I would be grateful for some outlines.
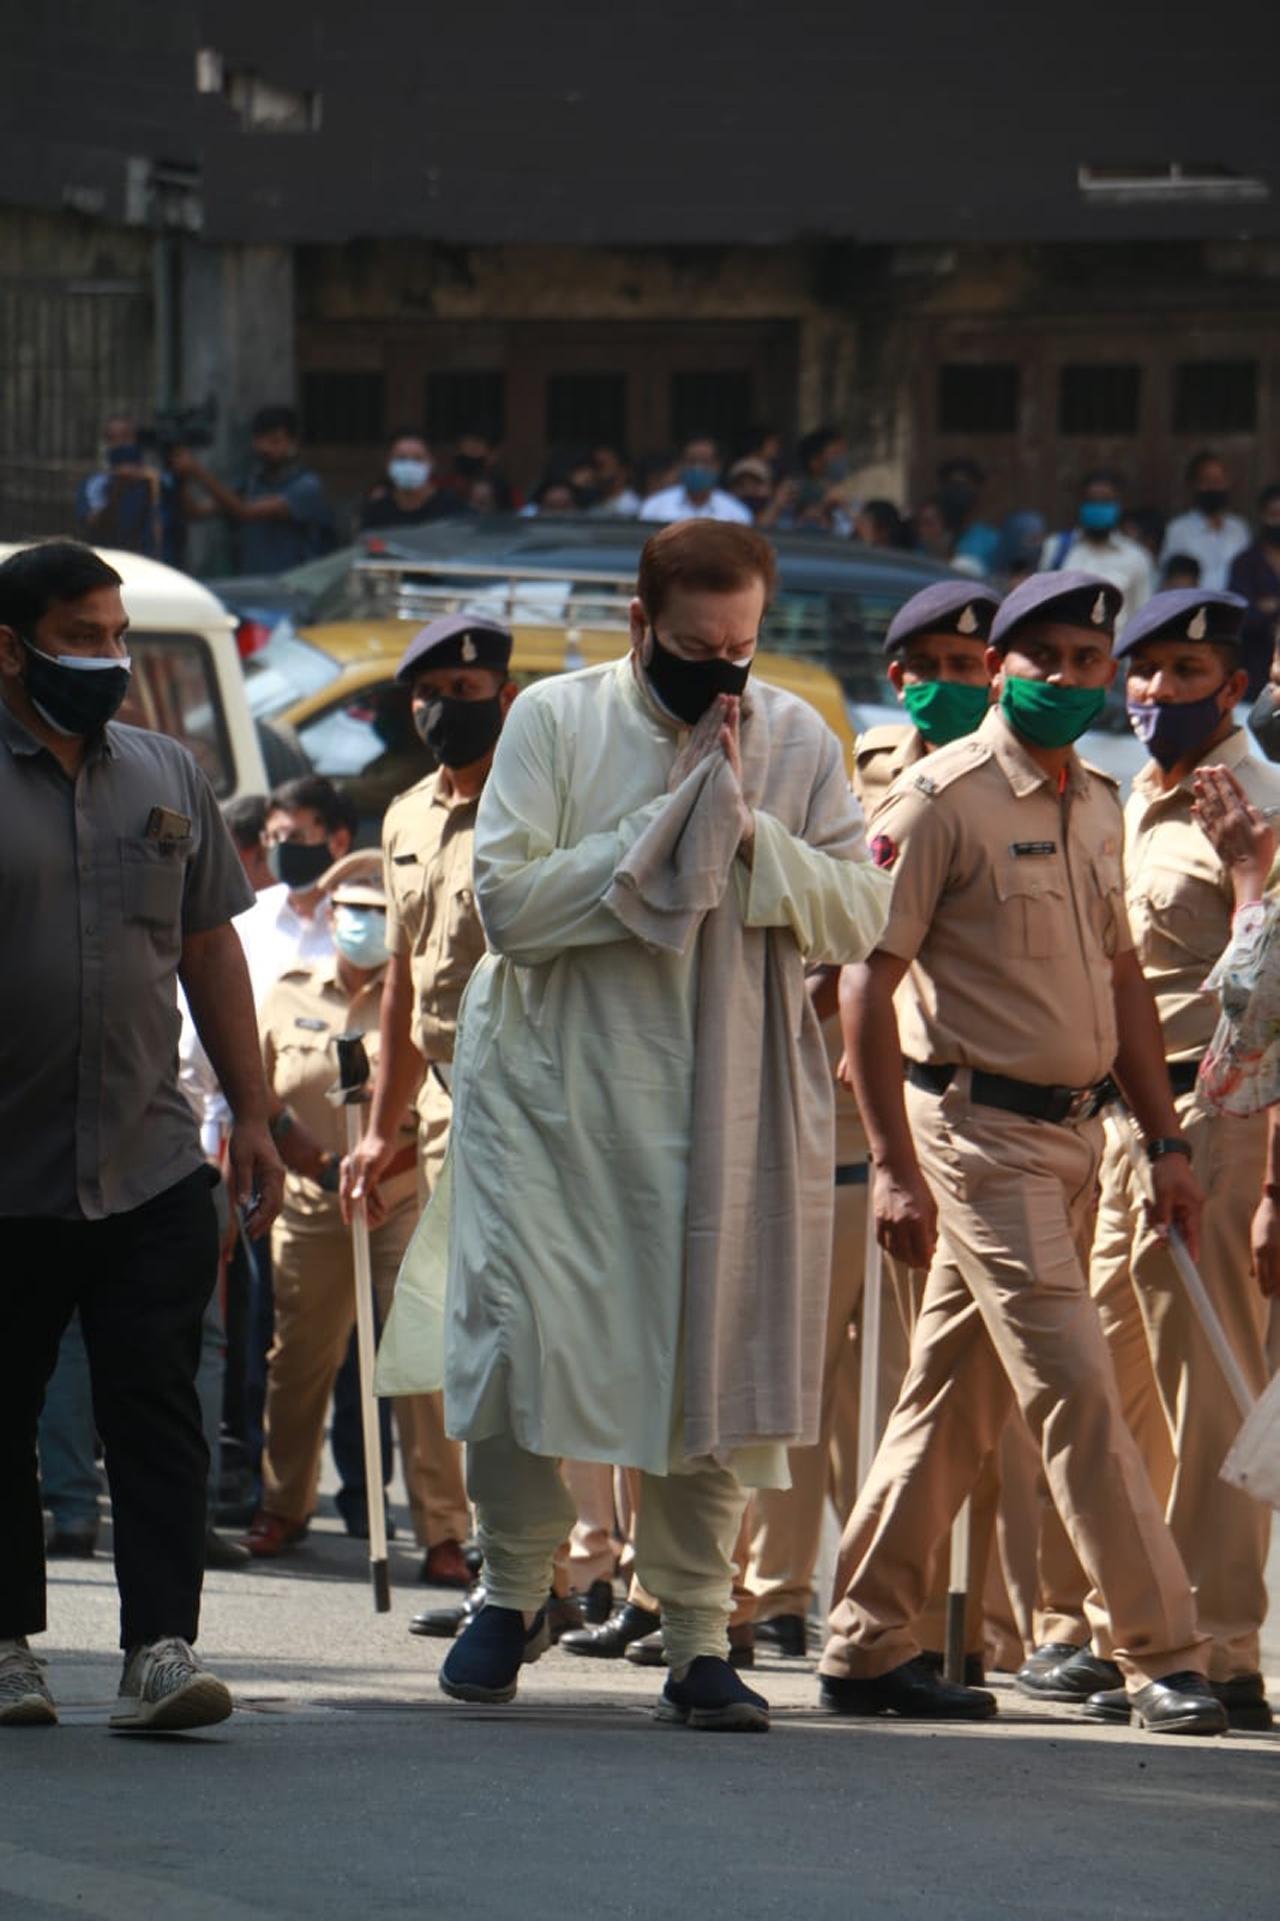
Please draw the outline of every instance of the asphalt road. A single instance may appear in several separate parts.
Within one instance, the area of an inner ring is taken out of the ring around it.
[[[436,1912],[543,1917],[882,1917],[942,1921],[1036,1916],[1038,1921],[1167,1921],[1171,1917],[1274,1921],[1280,1912],[1280,1735],[1195,1742],[1082,1726],[1064,1710],[1030,1709],[1002,1682],[997,1723],[942,1731],[904,1724],[839,1722],[818,1713],[811,1664],[767,1660],[754,1677],[775,1708],[768,1737],[695,1735],[651,1720],[660,1674],[553,1653],[530,1671],[512,1708],[484,1711],[445,1701],[433,1678],[445,1644],[409,1637],[405,1623],[429,1595],[414,1583],[416,1556],[394,1545],[393,1613],[375,1616],[358,1546],[322,1523],[307,1548],[270,1568],[209,1577],[201,1651],[237,1694],[236,1716],[207,1734],[147,1739],[109,1735],[105,1720],[118,1675],[110,1561],[54,1564],[47,1655],[62,1726],[0,1733],[0,1917],[7,1921],[74,1915],[105,1921],[246,1921],[265,1916],[429,1916]]]

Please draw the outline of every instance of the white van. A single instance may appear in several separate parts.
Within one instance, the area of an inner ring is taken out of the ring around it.
[[[127,723],[167,733],[187,747],[210,782],[218,801],[267,792],[269,783],[246,695],[232,616],[207,588],[173,567],[130,552],[97,547],[98,555],[121,575],[123,601],[130,620],[128,643],[133,663],[131,686],[118,718]],[[19,546],[0,544],[0,562],[19,550]]]

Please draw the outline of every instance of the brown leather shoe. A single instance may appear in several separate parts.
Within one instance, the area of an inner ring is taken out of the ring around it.
[[[473,1585],[475,1577],[461,1546],[457,1540],[449,1539],[437,1543],[429,1548],[422,1563],[419,1578],[423,1584],[465,1590]]]
[[[273,1558],[304,1541],[308,1531],[307,1522],[293,1522],[284,1517],[259,1510],[241,1543],[254,1558]]]

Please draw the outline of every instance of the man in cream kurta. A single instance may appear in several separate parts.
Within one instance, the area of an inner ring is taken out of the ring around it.
[[[445,1381],[449,1430],[466,1440],[489,1602],[446,1658],[440,1684],[459,1699],[510,1700],[521,1663],[541,1653],[552,1556],[574,1513],[555,1463],[564,1454],[642,1470],[636,1568],[662,1607],[671,1674],[659,1713],[695,1726],[767,1727],[767,1709],[725,1662],[733,1548],[749,1485],[784,1484],[786,1445],[815,1438],[830,1243],[832,1099],[821,1034],[804,991],[804,967],[866,953],[883,923],[889,888],[868,863],[838,744],[807,704],[759,682],[743,691],[774,568],[769,544],[746,529],[685,522],[655,535],[643,554],[631,654],[620,662],[537,684],[516,701],[499,746],[476,826],[475,891],[490,948],[468,988],[457,1042]]]

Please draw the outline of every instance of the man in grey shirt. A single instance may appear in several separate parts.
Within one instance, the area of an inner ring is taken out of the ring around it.
[[[230,1693],[194,1657],[203,1569],[208,1459],[195,1387],[203,1311],[216,1278],[218,1242],[210,1186],[194,1118],[177,1080],[178,980],[232,1110],[231,1183],[256,1235],[265,1231],[280,1203],[282,1171],[266,1126],[266,1101],[248,973],[231,917],[254,899],[207,782],[186,750],[171,739],[112,720],[128,686],[127,619],[117,574],[85,546],[55,541],[17,553],[0,567],[0,816],[8,826],[0,862],[0,1237],[6,1253],[0,1289],[0,1725],[48,1724],[57,1714],[27,1636],[45,1629],[43,1530],[35,1451],[37,1417],[67,1319],[79,1308],[111,1491],[124,1668],[113,1728],[164,1731],[208,1725],[231,1712]]]

